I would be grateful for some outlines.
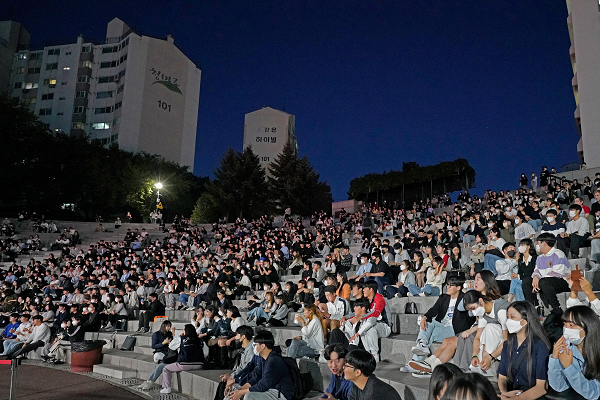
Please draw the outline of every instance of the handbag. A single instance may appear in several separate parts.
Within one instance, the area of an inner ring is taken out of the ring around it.
[[[121,347],[121,350],[124,351],[133,351],[136,343],[136,337],[134,336],[127,336]]]

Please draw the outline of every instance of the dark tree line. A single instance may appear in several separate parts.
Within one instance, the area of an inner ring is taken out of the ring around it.
[[[0,96],[0,137],[2,152],[0,167],[3,187],[0,191],[0,212],[4,215],[15,215],[21,211],[43,213],[47,218],[91,220],[98,215],[109,218],[129,212],[139,221],[153,210],[156,204],[156,190],[153,183],[160,181],[165,186],[161,191],[161,199],[164,205],[163,216],[167,221],[177,214],[190,215],[196,201],[205,189],[208,178],[199,178],[188,172],[186,168],[165,160],[159,156],[142,153],[135,154],[121,150],[114,144],[108,147],[91,142],[87,138],[49,132],[28,107],[6,96]]]

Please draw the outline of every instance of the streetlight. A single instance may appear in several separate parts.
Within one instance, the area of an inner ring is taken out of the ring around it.
[[[157,190],[157,196],[156,207],[155,212],[156,222],[158,222],[159,209],[160,201],[160,189],[164,188],[163,187],[163,184],[160,182],[156,182],[154,185],[154,186]]]

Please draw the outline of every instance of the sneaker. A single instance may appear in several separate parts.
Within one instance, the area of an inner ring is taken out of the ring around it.
[[[419,371],[412,373],[412,376],[418,378],[430,378],[432,374],[431,372],[426,372]]]
[[[427,293],[423,292],[418,295],[421,297],[426,297],[429,295]]]
[[[397,298],[401,298],[404,296],[400,295],[402,294],[398,292],[398,293],[395,294],[395,297]]]
[[[189,307],[188,306],[187,311],[195,311],[195,308],[193,307]]]
[[[413,294],[410,292],[408,292],[407,295],[407,297],[413,297]]]
[[[411,367],[407,364],[408,365],[403,366],[400,368],[400,372],[409,373],[417,372],[419,371]]]
[[[160,390],[160,393],[163,394],[170,394],[171,392],[171,388],[169,387],[165,388],[164,388]]]
[[[151,381],[144,381],[140,386],[139,384],[138,389],[143,390],[149,390],[153,387],[154,383]]]
[[[60,360],[55,360],[54,359],[53,364],[56,365],[64,364],[64,362]]]
[[[408,364],[409,366],[418,371],[425,372],[431,372],[431,365],[424,361],[417,361],[411,360]]]
[[[412,347],[412,353],[419,356],[429,356],[430,354],[430,350],[428,346],[422,342],[418,342],[415,346]]]

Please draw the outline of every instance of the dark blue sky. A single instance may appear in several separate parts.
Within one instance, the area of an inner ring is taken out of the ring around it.
[[[31,34],[33,46],[40,47],[46,42],[74,42],[78,34],[101,41],[108,21],[118,16],[140,33],[162,38],[171,33],[176,44],[202,69],[195,174],[211,176],[226,148],[242,149],[244,114],[266,105],[294,114],[301,156],[306,155],[324,180],[331,184],[334,200],[346,200],[350,179],[372,172],[400,169],[404,161],[414,161],[424,165],[464,157],[476,170],[476,194],[487,188],[499,189],[516,188],[520,172],[539,172],[542,164],[558,167],[577,160],[576,147],[578,137],[573,119],[574,105],[565,1],[531,0],[526,2],[446,0],[411,1],[347,0],[270,1],[254,0],[136,1],[5,1],[0,16],[5,20],[12,7],[12,18],[24,24]]]

